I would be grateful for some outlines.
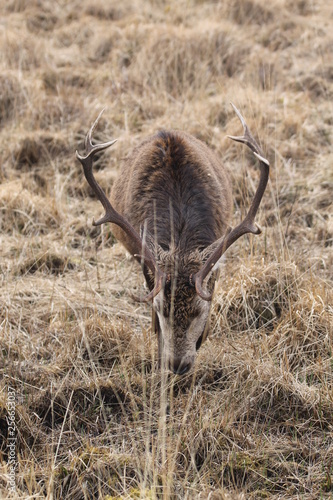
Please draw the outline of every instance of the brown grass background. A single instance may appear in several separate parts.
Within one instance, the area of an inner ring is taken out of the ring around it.
[[[326,0],[229,0],[223,1],[103,0],[6,0],[1,7],[0,40],[0,249],[0,497],[8,499],[7,387],[16,391],[16,498],[85,499],[259,499],[306,499],[333,498],[332,209],[333,183],[332,116],[333,82],[333,6]],[[244,237],[228,251],[213,303],[211,335],[199,352],[194,372],[182,379],[157,371],[156,340],[151,332],[149,307],[132,302],[128,294],[144,285],[140,270],[114,239],[108,227],[93,228],[90,220],[103,212],[86,183],[74,153],[101,108],[107,107],[95,136],[98,141],[118,138],[117,144],[96,162],[96,177],[108,193],[127,153],[148,135],[163,127],[183,129],[206,141],[219,155],[232,174],[234,201],[234,225],[241,219],[250,203],[259,177],[255,161],[243,147],[226,139],[226,134],[240,134],[241,127],[228,101],[240,109],[271,162],[271,177],[257,219],[263,229],[262,237]]]

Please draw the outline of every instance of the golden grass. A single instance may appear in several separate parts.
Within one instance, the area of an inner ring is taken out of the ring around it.
[[[129,2],[8,0],[5,7],[0,33],[0,183],[1,278],[0,306],[0,496],[8,499],[8,387],[16,393],[16,498],[191,499],[298,499],[331,498],[333,494],[333,384],[332,203],[333,181],[332,123],[333,69],[331,20],[333,8],[322,0],[249,0],[164,2],[136,0]],[[132,302],[128,294],[144,284],[140,270],[113,238],[108,227],[92,228],[91,219],[102,211],[87,185],[74,154],[101,108],[108,106],[96,133],[96,140],[119,139],[111,152],[101,156],[96,165],[97,178],[108,192],[126,154],[145,137],[163,127],[184,129],[206,141],[223,159],[232,174],[235,209],[234,224],[245,214],[259,177],[256,165],[248,153],[224,137],[239,133],[239,124],[228,103],[235,102],[260,140],[272,165],[270,181],[257,218],[263,229],[261,238],[245,237],[228,251],[212,308],[212,333],[199,352],[193,373],[181,379],[157,370],[157,344],[150,328],[150,308]]]

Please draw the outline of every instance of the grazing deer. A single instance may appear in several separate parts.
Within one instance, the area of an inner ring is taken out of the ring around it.
[[[251,133],[238,109],[232,105],[243,126],[244,135],[238,137],[228,136],[234,140],[246,144],[253,152],[260,164],[260,181],[250,208],[244,220],[232,230],[228,227],[232,209],[232,193],[227,171],[215,154],[201,141],[186,133],[179,131],[161,131],[141,143],[126,160],[119,177],[114,183],[110,202],[91,171],[95,154],[113,145],[116,141],[93,145],[92,134],[99,121],[102,111],[86,136],[84,154],[75,153],[83,167],[86,179],[105,209],[105,216],[92,224],[96,226],[110,221],[115,236],[141,265],[150,293],[140,300],[146,302],[152,302],[152,323],[158,338],[159,361],[179,375],[184,374],[193,366],[197,349],[208,336],[210,309],[219,261],[224,252],[239,238],[246,233],[260,234],[261,230],[253,223],[267,184],[269,175],[269,164]]]

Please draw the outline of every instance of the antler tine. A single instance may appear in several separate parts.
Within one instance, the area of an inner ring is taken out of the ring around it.
[[[141,263],[147,267],[154,274],[156,284],[153,290],[147,296],[144,300],[148,301],[153,299],[161,289],[163,281],[164,275],[160,270],[152,253],[143,242],[139,235],[132,225],[120,214],[113,208],[105,193],[94,177],[92,169],[93,165],[93,160],[96,153],[108,148],[114,144],[116,140],[94,145],[92,142],[92,135],[97,126],[100,119],[104,111],[104,108],[100,113],[88,132],[85,139],[85,154],[81,155],[76,150],[76,157],[82,164],[85,176],[87,181],[102,204],[105,210],[105,215],[96,222],[93,219],[93,225],[97,226],[102,224],[108,222],[118,225],[131,239],[133,243],[134,253],[134,258],[140,256]]]
[[[106,108],[103,108],[96,119],[86,135],[85,139],[85,143],[86,155],[80,155],[76,150],[76,156],[82,164],[82,160],[87,159],[91,154],[93,155],[97,152],[104,150],[113,145],[117,140],[117,139],[104,143],[93,145],[92,140],[92,135],[97,126],[100,119]]]
[[[250,132],[248,127],[243,117],[239,111],[233,103],[232,102],[230,103],[237,115],[242,124],[244,132],[243,136],[232,136],[228,135],[227,137],[235,141],[244,143],[254,152],[258,153],[260,150],[260,148]]]
[[[97,127],[98,123],[106,108],[103,108],[100,112],[98,116],[95,120],[91,127],[86,135],[85,140],[85,145],[86,149],[90,151],[93,147],[92,140],[92,135],[95,130]]]
[[[230,246],[238,239],[246,233],[260,234],[261,230],[254,221],[255,217],[268,182],[269,174],[269,162],[263,155],[262,151],[253,137],[242,115],[233,103],[231,104],[235,111],[243,126],[244,132],[243,136],[227,136],[231,139],[245,144],[249,147],[260,162],[260,177],[259,184],[248,212],[246,216],[242,222],[232,230],[229,231],[221,240],[204,265],[192,278],[199,296],[204,300],[210,301],[213,295],[205,293],[202,286],[205,278],[210,272],[221,257]]]
[[[106,149],[114,144],[118,140],[113,140],[108,142],[94,145],[92,142],[92,135],[97,126],[100,119],[105,110],[105,107],[100,113],[89,130],[85,138],[85,155],[82,155],[76,150],[76,156],[83,166],[85,177],[105,209],[105,215],[97,221],[93,220],[93,225],[95,226],[100,225],[108,221],[113,222],[113,220],[108,220],[114,215],[114,211],[104,192],[95,179],[92,172],[93,160],[96,153]]]

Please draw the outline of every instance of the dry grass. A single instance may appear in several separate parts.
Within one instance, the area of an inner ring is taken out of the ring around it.
[[[115,498],[303,499],[332,498],[333,458],[332,204],[333,192],[332,107],[333,85],[332,29],[333,8],[322,0],[251,0],[205,1],[196,0],[107,2],[100,0],[66,1],[7,0],[0,30],[0,214],[1,269],[0,314],[0,497],[9,498],[7,400],[8,386],[16,390],[16,493],[12,498]],[[128,292],[142,286],[140,271],[113,238],[108,227],[93,229],[90,220],[102,210],[86,185],[73,153],[101,108],[107,105],[96,139],[120,138],[111,153],[101,157],[96,168],[99,181],[109,191],[126,153],[144,137],[162,127],[185,129],[201,138],[220,154],[232,173],[236,223],[247,209],[259,175],[250,155],[224,137],[239,132],[239,124],[228,103],[235,102],[263,144],[272,165],[271,179],[260,210],[261,238],[245,237],[229,250],[213,304],[211,336],[199,352],[194,373],[182,379],[157,371],[156,340],[150,330],[150,308],[131,302]]]

